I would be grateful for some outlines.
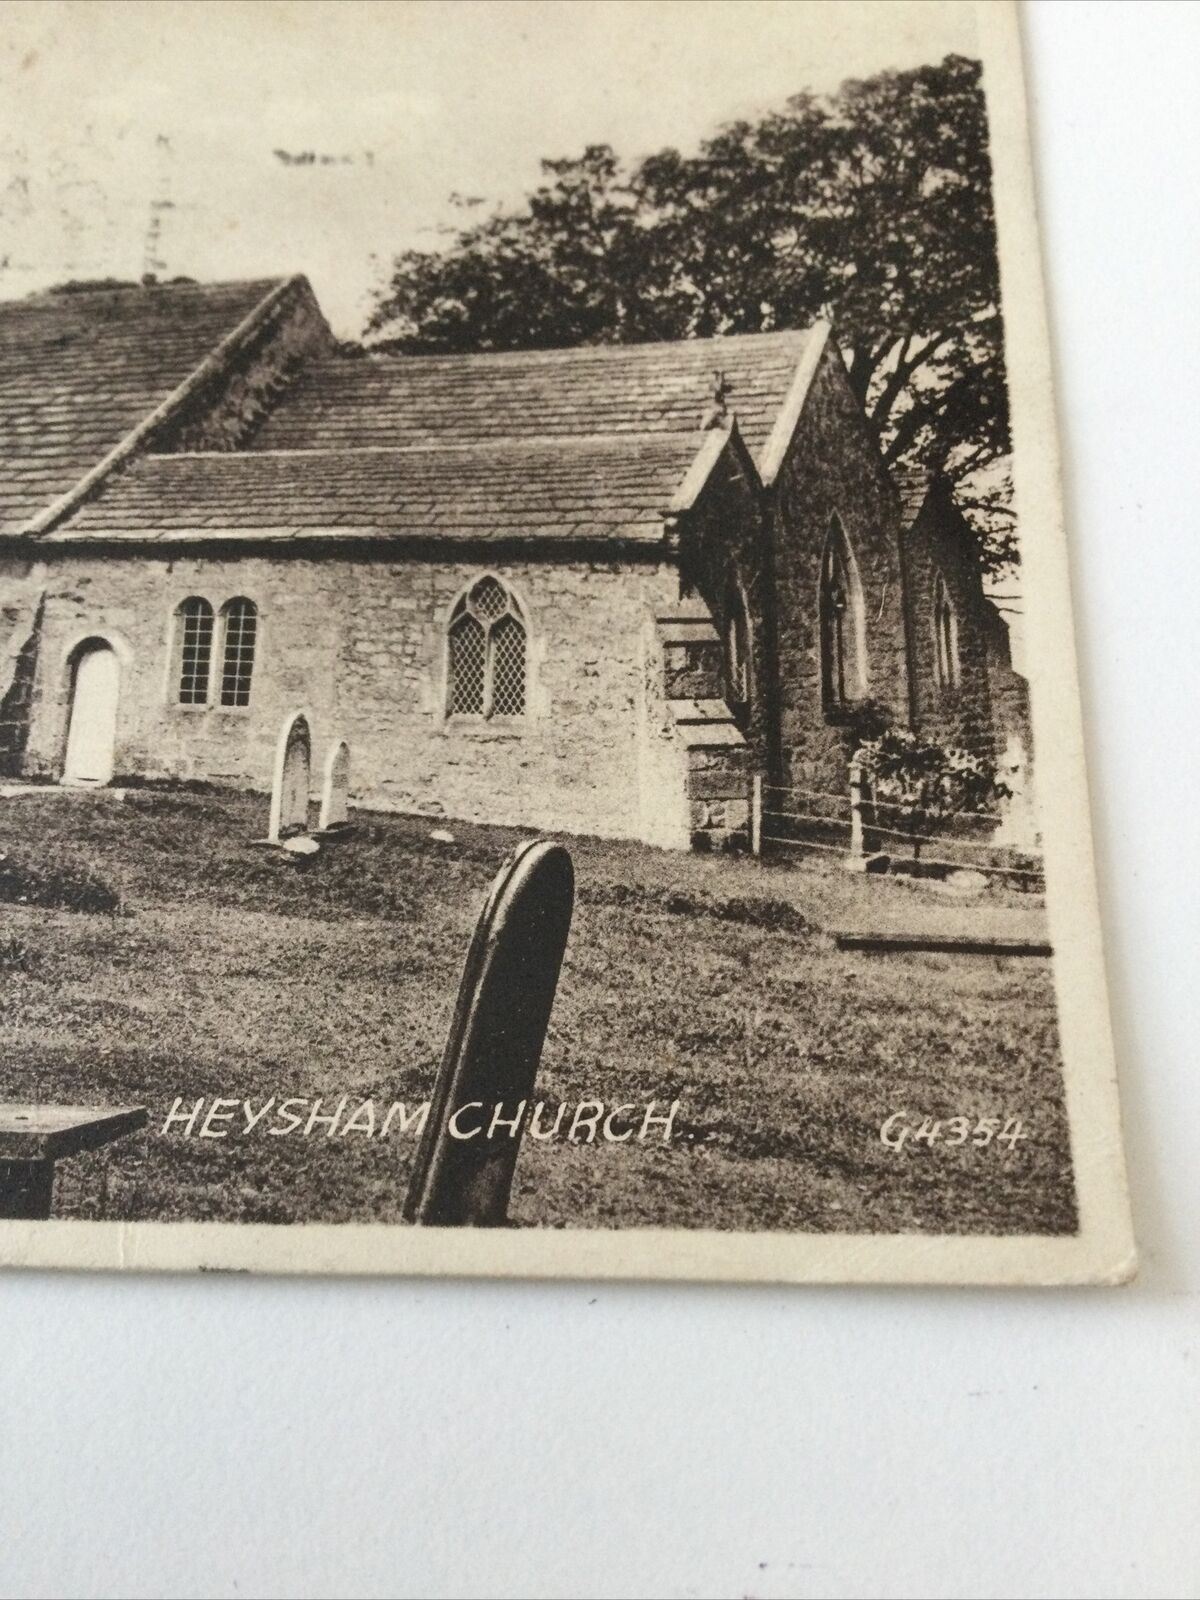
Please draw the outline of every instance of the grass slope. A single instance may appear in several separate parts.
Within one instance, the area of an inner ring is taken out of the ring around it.
[[[1076,1225],[1049,962],[838,952],[822,926],[843,913],[847,894],[901,919],[909,892],[828,873],[658,852],[635,845],[573,839],[578,905],[538,1087],[545,1101],[683,1102],[672,1145],[524,1143],[512,1209],[519,1224],[963,1232],[1064,1232]],[[283,1222],[398,1220],[415,1139],[250,1134],[209,1142],[159,1131],[175,1097],[311,1097],[419,1101],[429,1096],[466,945],[486,887],[518,833],[452,823],[454,844],[431,841],[427,819],[360,816],[356,835],[300,865],[245,843],[261,832],[265,801],[248,795],[141,790],[127,796],[27,795],[0,808],[0,1097],[80,1103],[147,1103],[152,1116],[146,1133],[58,1168],[56,1215]],[[912,1145],[897,1153],[880,1144],[879,1124],[894,1110],[929,1117],[1021,1116],[1032,1136],[1013,1149]]]

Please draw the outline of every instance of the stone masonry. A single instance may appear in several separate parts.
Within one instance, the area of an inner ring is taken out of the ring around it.
[[[86,286],[0,305],[0,428],[13,443],[0,467],[0,773],[44,780],[62,776],[80,653],[107,644],[117,660],[114,778],[196,779],[267,791],[283,718],[300,713],[311,728],[314,773],[338,739],[350,743],[355,804],[433,816],[638,839],[675,849],[745,846],[754,778],[810,790],[844,790],[849,756],[868,722],[918,726],[976,749],[1028,753],[1024,687],[1008,660],[1002,620],[987,609],[973,552],[949,493],[891,481],[827,327],[661,344],[438,357],[387,356],[337,346],[304,279],[274,283]],[[504,585],[525,634],[520,710],[500,715],[480,685],[461,713],[450,714],[450,627],[458,601],[488,573]],[[831,697],[821,635],[822,577],[833,548],[853,601],[853,685]],[[246,704],[220,704],[221,612],[235,599],[254,603],[253,670]],[[205,696],[181,689],[181,604],[191,599],[211,607],[213,662]],[[932,606],[934,571],[943,573],[958,623],[960,683],[951,695],[936,684]]]
[[[353,796],[379,809],[685,843],[684,797],[662,792],[653,746],[642,734],[645,681],[662,682],[661,660],[646,661],[647,619],[678,596],[677,578],[669,568],[580,562],[408,562],[358,554],[280,561],[261,555],[225,559],[147,554],[134,561],[61,549],[46,566],[44,611],[26,776],[55,777],[60,772],[68,719],[71,651],[86,638],[104,638],[123,661],[116,766],[119,776],[198,778],[266,791],[282,719],[293,708],[310,718],[318,767],[332,738],[345,737],[354,751]],[[456,597],[485,570],[492,570],[517,596],[529,624],[529,708],[526,717],[476,722],[445,715],[446,622]],[[253,599],[259,611],[259,643],[249,707],[182,706],[174,699],[175,609],[189,595],[207,598],[215,611],[236,595]]]
[[[908,710],[908,670],[904,624],[904,596],[898,546],[898,515],[895,491],[851,391],[840,354],[831,342],[823,353],[796,430],[770,494],[768,513],[775,582],[779,715],[779,782],[810,790],[843,789],[855,733],[854,722],[831,716],[823,705],[818,607],[822,557],[835,518],[848,547],[861,585],[865,618],[866,696],[889,720],[905,723]]]
[[[918,508],[901,535],[909,605],[907,609],[912,693],[911,724],[929,739],[956,745],[992,760],[999,754],[989,674],[989,611],[969,532],[947,492],[919,484],[911,500]],[[945,584],[954,612],[957,632],[959,680],[953,687],[938,682],[935,660],[934,594],[939,576]]]

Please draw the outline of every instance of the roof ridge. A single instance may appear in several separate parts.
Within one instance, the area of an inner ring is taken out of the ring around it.
[[[148,284],[137,281],[116,281],[109,283],[99,280],[89,283],[50,285],[18,295],[0,295],[0,313],[20,308],[48,306],[66,307],[93,296],[140,295],[188,290],[208,291],[261,289],[267,292],[299,275],[273,274],[272,275],[210,281],[191,279],[161,281]]]
[[[586,435],[572,434],[525,436],[506,436],[487,439],[401,446],[349,445],[297,448],[146,452],[138,459],[165,461],[291,458],[337,456],[425,456],[462,454],[484,451],[523,451],[541,446],[566,450],[604,446],[626,449],[632,444],[661,444],[696,439],[698,448],[704,437],[700,430],[663,429]]]
[[[362,346],[352,352],[335,353],[323,359],[326,364],[344,363],[350,365],[368,359],[398,364],[425,363],[453,363],[469,361],[546,360],[577,358],[582,354],[606,357],[633,351],[670,350],[720,346],[736,342],[768,339],[782,341],[807,335],[818,324],[814,322],[801,327],[771,329],[658,340],[617,341],[598,344],[560,345],[503,351],[489,350],[469,350],[449,352],[408,353]]]

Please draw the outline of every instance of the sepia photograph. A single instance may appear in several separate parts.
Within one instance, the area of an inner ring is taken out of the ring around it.
[[[1097,916],[1015,10],[962,3],[762,6],[746,40],[733,5],[421,4],[7,7],[0,205],[0,1258],[13,1264],[763,1278],[1119,1282],[1133,1273]]]
[[[0,1600],[524,1600],[1200,1600],[1198,899],[1196,529],[1199,0],[0,0]]]

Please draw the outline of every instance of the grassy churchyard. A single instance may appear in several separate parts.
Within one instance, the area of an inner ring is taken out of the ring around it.
[[[0,802],[0,1099],[149,1106],[149,1128],[105,1150],[59,1164],[54,1214],[67,1217],[397,1222],[416,1143],[413,1132],[342,1131],[362,1102],[413,1107],[430,1095],[467,943],[487,885],[520,832],[448,823],[453,843],[430,838],[436,820],[358,814],[355,834],[302,862],[246,844],[265,831],[263,796],[148,788],[117,794],[29,793]],[[821,867],[675,854],[591,839],[567,839],[577,870],[577,909],[538,1084],[551,1123],[556,1102],[680,1103],[669,1142],[523,1142],[511,1210],[518,1225],[772,1228],[804,1230],[1062,1232],[1075,1225],[1050,963],[1040,959],[837,951],[830,926],[911,915],[914,890]],[[245,1101],[224,1138],[203,1138],[163,1124],[177,1098]],[[274,1110],[249,1132],[246,1118],[291,1096],[331,1111],[347,1096],[338,1129],[272,1133]],[[978,1118],[1021,1118],[1024,1139],[973,1144]],[[900,1149],[881,1142],[880,1127],[896,1111],[912,1132]],[[987,903],[966,913],[973,927],[988,918]],[[969,1118],[972,1138],[953,1130],[953,1117]]]

